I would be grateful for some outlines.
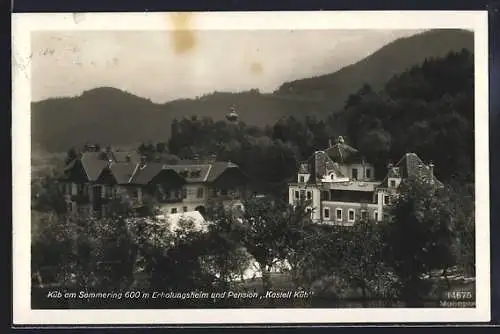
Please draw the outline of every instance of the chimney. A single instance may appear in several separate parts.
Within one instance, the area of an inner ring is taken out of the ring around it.
[[[433,175],[434,175],[434,163],[431,161],[428,166],[430,171],[430,174]]]
[[[140,159],[140,164],[141,166],[145,166],[147,163],[147,157],[144,155],[142,155]]]
[[[332,147],[332,140],[330,139],[328,139],[328,146],[329,148]]]
[[[388,162],[387,167],[389,171],[393,166],[393,163],[392,162]]]
[[[344,138],[341,136],[339,136],[338,139],[338,143],[343,144],[344,142]]]

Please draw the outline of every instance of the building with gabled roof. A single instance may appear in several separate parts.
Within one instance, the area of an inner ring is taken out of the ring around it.
[[[242,199],[245,195],[247,182],[247,176],[235,163],[211,160],[180,161],[176,164],[166,164],[159,162],[150,162],[144,157],[138,158],[136,153],[119,152],[119,154],[108,149],[104,151],[90,151],[81,153],[66,165],[62,181],[68,207],[68,211],[82,214],[93,213],[104,214],[108,203],[113,199],[126,197],[131,203],[137,207],[143,206],[148,198],[153,199],[158,205],[163,214],[171,214],[194,211],[204,212],[209,207],[220,201],[227,206],[236,206],[242,209]]]
[[[294,205],[303,200],[308,201],[309,205],[307,208],[314,222],[349,226],[362,219],[368,219],[378,221],[382,220],[393,195],[397,195],[397,191],[402,181],[414,179],[426,180],[439,187],[444,185],[434,176],[434,167],[433,163],[425,164],[416,153],[407,153],[395,164],[388,164],[386,177],[382,180],[375,180],[375,167],[366,160],[360,151],[346,144],[343,137],[339,137],[333,146],[330,141],[329,147],[322,151],[317,151],[306,161],[300,163],[297,175],[297,181],[289,184],[289,203]]]

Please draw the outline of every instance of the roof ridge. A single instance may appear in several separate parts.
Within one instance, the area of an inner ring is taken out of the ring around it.
[[[213,164],[209,164],[209,167],[207,172],[204,177],[203,182],[207,182],[207,180],[213,166]]]
[[[91,177],[90,179],[89,173],[82,160],[82,157],[83,157],[83,156],[78,159],[86,175],[88,180],[90,181]]]
[[[403,160],[404,159],[405,159],[408,153],[405,153],[399,160],[399,161],[394,165],[399,166]]]
[[[132,180],[136,174],[139,166],[140,164],[141,163],[136,163],[136,165],[127,183],[131,183],[132,181]]]

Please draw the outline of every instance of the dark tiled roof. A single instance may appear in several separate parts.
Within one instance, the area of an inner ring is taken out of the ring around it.
[[[423,168],[427,167],[419,157],[414,153],[406,153],[395,166],[400,168],[400,174],[402,178],[409,178],[415,176],[419,176],[423,172]]]
[[[78,160],[76,159],[71,160],[64,168],[64,171],[68,171],[68,170],[72,169]]]
[[[143,165],[139,164],[140,156],[129,152],[113,152],[109,153],[99,152],[84,152],[80,158],[85,171],[90,181],[96,181],[101,173],[105,168],[109,168],[112,174],[119,184],[124,184],[128,183],[141,185],[145,185],[152,181],[155,176],[159,174],[162,170],[171,170],[175,172],[187,182],[210,182],[214,181],[225,171],[229,168],[239,168],[236,164],[229,162],[215,162],[181,161],[176,164],[165,164],[158,162],[149,162]],[[78,160],[74,160],[67,165],[65,170],[72,168]],[[127,162],[126,156],[130,156],[130,162]]]
[[[125,162],[121,162],[117,163],[111,163],[109,167],[111,171],[111,172],[118,184],[128,184],[135,171],[138,166],[138,164],[137,163]]]
[[[235,164],[231,162],[224,162],[218,161],[214,163],[213,162],[211,169],[210,169],[206,179],[207,182],[212,182],[214,181],[228,169],[231,168],[237,168],[239,167]]]
[[[213,165],[207,164],[197,164],[191,165],[177,164],[175,165],[165,165],[166,169],[167,168],[173,169],[175,171],[188,182],[193,183],[202,182],[206,182],[211,169]]]
[[[96,181],[101,173],[108,164],[110,162],[106,159],[102,159],[102,152],[84,152],[81,156],[80,160],[90,182],[91,181]]]
[[[390,168],[387,176],[382,183],[381,186],[386,187],[388,186],[388,177],[399,177],[403,179],[433,179],[433,181],[439,185],[443,185],[433,174],[429,165],[426,165],[420,158],[417,154],[413,153],[406,153],[398,162],[395,166]]]
[[[395,178],[400,178],[401,176],[399,167],[391,167],[389,168],[388,177]]]
[[[130,182],[131,184],[144,185],[149,184],[154,177],[159,174],[159,173],[163,168],[163,164],[159,163],[148,163],[142,166],[138,165],[134,174]]]
[[[310,182],[316,182],[320,180],[323,176],[329,172],[334,171],[338,177],[344,177],[344,176],[337,163],[336,163],[330,158],[326,152],[322,151],[317,151],[308,159],[311,177],[309,178]]]
[[[116,162],[127,162],[127,157],[130,161],[128,162],[134,163],[139,163],[141,158],[140,154],[134,151],[129,152],[125,151],[115,151],[111,152],[111,154],[112,159]]]
[[[336,143],[332,146],[326,149],[325,151],[332,160],[336,162],[342,163],[346,163],[361,160],[361,157],[358,150],[345,143],[343,138],[340,136]]]

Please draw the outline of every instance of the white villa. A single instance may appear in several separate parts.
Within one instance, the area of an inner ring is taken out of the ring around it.
[[[359,151],[345,143],[343,137],[339,137],[334,145],[330,144],[326,150],[316,152],[306,161],[301,163],[297,175],[297,181],[289,184],[289,203],[293,205],[300,200],[308,200],[310,204],[307,209],[311,214],[313,221],[320,223],[350,226],[360,219],[379,221],[383,219],[387,205],[389,205],[393,194],[397,194],[398,188],[402,180],[414,177],[427,178],[438,185],[442,185],[434,175],[434,167],[432,163],[424,164],[416,153],[407,153],[395,164],[388,164],[386,177],[382,180],[375,180],[375,167],[367,161]]]

